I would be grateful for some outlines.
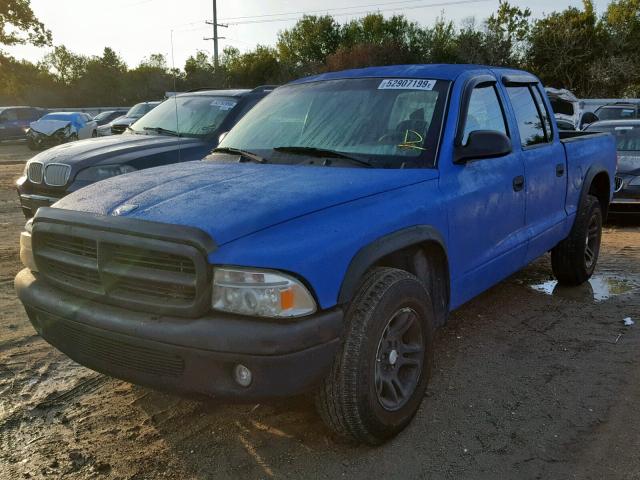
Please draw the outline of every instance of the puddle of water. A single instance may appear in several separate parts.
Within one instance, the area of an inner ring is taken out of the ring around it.
[[[614,296],[629,292],[639,287],[639,285],[626,278],[618,276],[611,276],[603,274],[596,274],[588,282],[576,287],[568,287],[560,285],[556,280],[551,280],[541,283],[529,284],[530,288],[546,294],[578,301],[591,301],[600,302],[605,301]]]

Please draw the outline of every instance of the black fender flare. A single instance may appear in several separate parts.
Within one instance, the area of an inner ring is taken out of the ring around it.
[[[338,304],[342,305],[348,303],[354,296],[366,271],[380,259],[392,253],[411,246],[427,242],[435,242],[440,246],[445,254],[445,260],[448,264],[447,252],[443,236],[435,227],[428,225],[417,225],[396,231],[378,238],[358,251],[351,260],[343,279],[338,298]],[[447,284],[447,292],[449,287]]]
[[[602,205],[604,219],[608,210],[608,205],[611,199],[612,188],[611,184],[611,180],[608,170],[602,164],[595,164],[590,167],[585,174],[579,199],[577,206],[578,210],[584,205],[587,196],[595,178],[599,174],[603,173],[608,177],[609,192],[609,196],[607,200],[607,205]]]

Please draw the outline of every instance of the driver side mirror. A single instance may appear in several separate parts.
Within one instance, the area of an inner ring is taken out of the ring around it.
[[[455,147],[454,152],[454,163],[459,164],[463,164],[472,160],[501,157],[507,155],[512,152],[512,143],[508,136],[501,132],[486,130],[479,130],[470,132],[466,145],[460,145]]]

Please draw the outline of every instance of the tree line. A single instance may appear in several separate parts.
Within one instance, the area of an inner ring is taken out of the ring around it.
[[[163,54],[152,54],[132,69],[108,46],[101,55],[89,57],[77,54],[62,46],[56,46],[37,63],[16,59],[0,52],[0,104],[20,104],[74,107],[107,105],[111,106],[130,105],[139,101],[161,99],[166,91],[182,91],[201,87],[224,88],[248,88],[264,84],[281,84],[298,77],[348,68],[405,63],[471,63],[522,68],[537,74],[546,85],[573,90],[579,97],[632,97],[640,95],[640,81],[637,77],[640,65],[640,51],[637,47],[640,30],[640,0],[613,0],[600,16],[595,10],[592,0],[584,0],[581,8],[571,7],[533,19],[530,9],[515,7],[505,0],[501,0],[497,10],[484,20],[470,18],[457,25],[442,15],[431,26],[422,26],[400,14],[387,18],[377,12],[341,24],[331,16],[304,16],[291,28],[279,32],[274,46],[260,45],[244,54],[234,47],[224,48],[219,68],[215,70],[211,59],[202,50],[189,57],[182,69],[170,69]],[[51,44],[51,35],[30,11],[28,0],[8,0],[22,6],[22,37],[6,26],[16,24],[8,15],[19,10],[0,11],[0,44],[30,43],[45,46]]]

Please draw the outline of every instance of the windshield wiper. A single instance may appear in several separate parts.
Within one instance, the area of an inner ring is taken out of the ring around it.
[[[242,162],[242,159],[246,159],[243,161],[251,161],[263,164],[267,163],[266,159],[254,153],[244,150],[231,147],[219,147],[212,150],[212,153],[227,153],[240,156]]]
[[[346,153],[335,150],[314,147],[296,146],[282,146],[276,147],[273,150],[280,152],[307,155],[318,157],[330,157],[348,160],[359,165],[371,168],[373,165],[365,160],[357,158]]]
[[[159,134],[174,136],[179,136],[180,138],[181,134],[175,131],[167,129],[160,127],[143,127],[143,130],[148,131],[153,131]]]

